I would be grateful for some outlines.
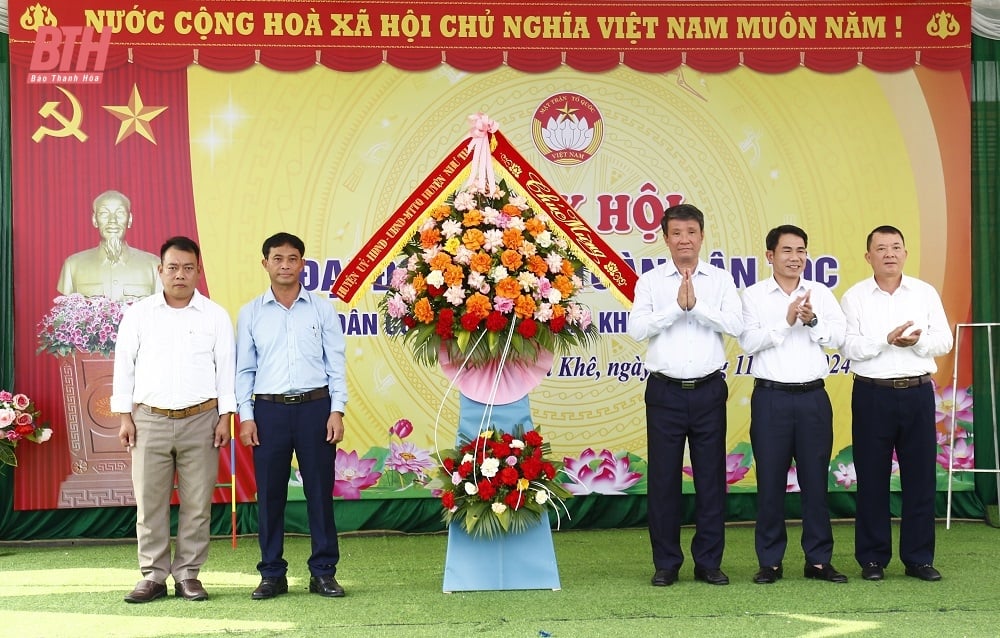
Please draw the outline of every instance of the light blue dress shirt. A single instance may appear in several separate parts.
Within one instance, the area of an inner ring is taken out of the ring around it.
[[[332,305],[300,288],[298,296],[289,309],[279,303],[270,289],[241,308],[237,323],[236,396],[240,420],[254,419],[252,396],[256,394],[286,394],[302,392],[327,386],[331,397],[331,412],[343,412],[348,398],[345,371],[345,340],[339,319]]]

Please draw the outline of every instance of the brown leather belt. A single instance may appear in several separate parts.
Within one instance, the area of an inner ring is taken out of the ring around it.
[[[329,391],[327,387],[322,387],[302,393],[290,394],[258,394],[254,395],[254,400],[261,400],[289,405],[309,402],[321,399],[329,396]]]
[[[931,382],[931,375],[927,374],[919,376],[895,378],[886,379],[865,377],[860,375],[855,374],[855,380],[868,384],[896,389],[906,389],[926,384]]]
[[[758,387],[796,393],[802,393],[818,389],[824,388],[825,384],[823,379],[817,379],[812,381],[799,383],[785,383],[777,382],[765,379],[755,379],[754,386]]]
[[[690,379],[677,379],[658,372],[650,372],[650,375],[660,380],[673,384],[678,385],[683,389],[689,390],[721,377],[722,371],[716,371],[700,378]]]
[[[181,419],[197,415],[209,410],[217,407],[218,403],[217,398],[212,398],[198,404],[181,409],[169,409],[159,408],[143,404],[151,412],[158,415],[164,416],[170,419]]]

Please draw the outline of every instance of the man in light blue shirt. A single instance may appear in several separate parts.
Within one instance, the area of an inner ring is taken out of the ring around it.
[[[284,518],[292,454],[296,456],[301,471],[313,551],[307,562],[311,573],[310,592],[329,597],[344,597],[344,590],[335,579],[339,550],[332,500],[336,446],[344,437],[343,414],[347,400],[344,335],[333,307],[303,289],[300,283],[305,247],[301,239],[288,233],[278,233],[264,241],[262,265],[270,277],[270,288],[240,309],[237,326],[236,396],[241,423],[239,437],[242,444],[253,447],[259,518],[259,542],[262,557],[257,566],[262,578],[251,597],[256,600],[272,598],[287,591],[287,562],[283,557]]]

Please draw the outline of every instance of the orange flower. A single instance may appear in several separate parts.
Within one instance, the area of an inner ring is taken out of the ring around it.
[[[483,222],[483,213],[477,209],[471,209],[473,210],[466,211],[463,217],[462,225],[466,227],[471,227],[481,225]]]
[[[536,254],[531,256],[528,260],[527,269],[538,277],[544,276],[548,270],[548,266],[544,258]]]
[[[438,228],[434,227],[423,231],[420,234],[420,243],[423,248],[430,248],[440,243],[441,238],[441,234]]]
[[[496,284],[495,289],[497,296],[499,296],[511,299],[517,299],[520,294],[520,285],[517,280],[511,277],[507,277]]]
[[[560,304],[553,304],[551,307],[553,318],[565,316],[566,308]]]
[[[561,270],[562,274],[568,277],[572,276],[574,274],[574,270],[573,265],[571,261],[564,258],[561,265]]]
[[[463,266],[453,264],[447,267],[444,272],[444,280],[447,285],[452,286],[456,286],[461,284],[465,277]]]
[[[426,291],[426,281],[423,275],[419,274],[416,274],[411,282],[415,290],[418,294],[422,293]]]
[[[469,267],[473,272],[485,273],[489,271],[492,264],[492,259],[489,254],[482,252],[476,252],[471,258]]]
[[[530,296],[524,295],[519,295],[515,301],[514,309],[517,316],[523,318],[532,316],[537,308],[535,301]]]
[[[522,216],[522,211],[518,207],[508,203],[503,206],[501,212],[513,218]]]
[[[434,313],[427,298],[420,298],[414,305],[413,310],[415,318],[423,323],[428,324],[434,321]]]
[[[463,245],[470,250],[475,251],[479,250],[485,242],[485,236],[483,232],[475,228],[473,228],[466,231],[462,236]]]
[[[569,277],[562,275],[558,275],[553,283],[554,287],[561,293],[563,298],[566,299],[572,295],[573,291],[573,284]]]
[[[526,230],[534,236],[536,236],[545,230],[545,225],[538,217],[533,217],[525,221],[525,226]]]
[[[431,269],[434,270],[442,271],[453,263],[451,256],[444,252],[439,252],[430,260],[429,264]]]
[[[480,293],[475,293],[466,300],[466,312],[474,315],[479,318],[484,318],[489,315],[489,314],[492,309],[492,305],[487,297]]]
[[[509,228],[503,231],[503,243],[506,248],[511,249],[516,249],[522,247],[524,240],[523,235],[519,229],[513,228]]]
[[[505,250],[501,255],[500,260],[503,266],[510,270],[517,270],[523,263],[523,259],[521,255],[514,250]]]
[[[449,217],[451,213],[451,208],[447,205],[441,204],[431,211],[431,215],[438,221],[440,221]]]

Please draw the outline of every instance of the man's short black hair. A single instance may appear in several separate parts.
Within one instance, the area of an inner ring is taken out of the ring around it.
[[[669,220],[680,220],[684,221],[693,220],[697,221],[702,232],[704,232],[704,214],[698,208],[691,204],[678,204],[665,210],[661,222],[661,227],[664,234],[666,234]]]
[[[766,236],[765,243],[767,251],[774,251],[781,236],[785,234],[791,234],[800,237],[803,241],[805,246],[808,246],[808,238],[806,232],[802,229],[793,225],[787,224],[778,226],[770,230]]]
[[[162,245],[160,251],[160,258],[162,262],[166,252],[172,248],[185,252],[193,253],[200,262],[200,249],[197,243],[193,240],[185,236],[175,236],[166,240]]]
[[[285,245],[289,245],[298,250],[301,258],[305,253],[305,246],[303,241],[298,237],[292,234],[284,232],[279,232],[267,238],[264,242],[262,248],[262,252],[265,259],[269,258],[269,254],[271,249],[280,247]]]
[[[876,234],[895,234],[899,236],[904,246],[905,246],[905,239],[902,232],[896,227],[889,225],[881,225],[872,230],[867,237],[866,246],[866,250],[870,250],[873,237]]]

